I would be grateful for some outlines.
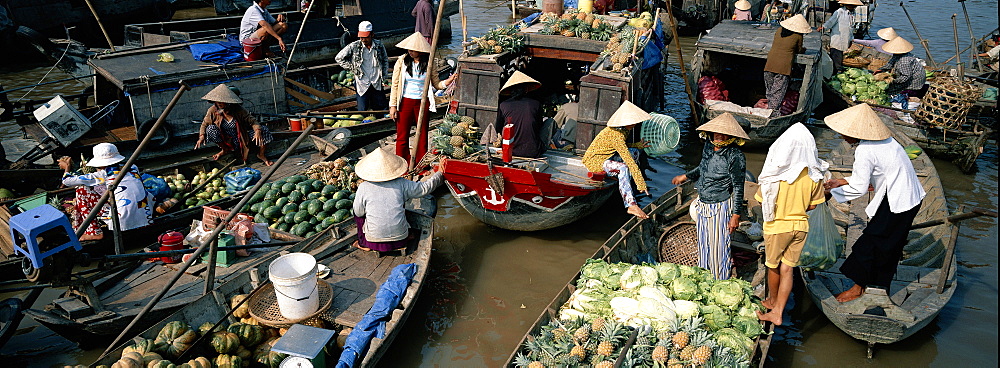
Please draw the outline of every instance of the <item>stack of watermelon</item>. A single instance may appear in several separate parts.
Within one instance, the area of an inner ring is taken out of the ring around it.
[[[265,183],[261,188],[249,201],[250,206],[248,213],[254,215],[254,221],[258,223],[269,223],[271,228],[302,237],[309,237],[331,226],[353,218],[352,212],[354,193],[350,190],[316,179],[311,179],[304,175],[294,175],[271,183]]]
[[[354,84],[354,76],[352,72],[343,69],[340,73],[336,74],[332,74],[330,77],[331,80],[340,85],[353,88]]]

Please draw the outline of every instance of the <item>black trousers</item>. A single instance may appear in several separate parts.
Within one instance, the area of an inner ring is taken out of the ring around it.
[[[840,72],[844,70],[843,66],[843,62],[844,52],[838,49],[830,48],[829,50],[829,54],[832,60],[835,74]]]
[[[840,269],[843,274],[862,287],[871,286],[876,286],[884,288],[888,291],[902,254],[903,249],[906,244],[910,226],[920,208],[920,203],[907,211],[900,213],[891,213],[888,198],[884,198],[875,215],[871,219],[861,235],[853,246],[853,250]]]

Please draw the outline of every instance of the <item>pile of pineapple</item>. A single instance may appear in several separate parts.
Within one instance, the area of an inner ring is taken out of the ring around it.
[[[431,142],[434,148],[435,154],[448,156],[452,158],[461,160],[476,152],[480,149],[477,139],[477,128],[472,125],[476,122],[472,117],[453,114],[446,114],[444,118],[444,122],[435,130],[431,133]]]
[[[467,49],[469,56],[499,54],[505,51],[518,52],[524,47],[524,36],[520,34],[520,28],[515,24],[507,26],[498,26],[484,33],[482,37],[472,37],[473,44],[477,47]]]
[[[561,17],[553,13],[545,13],[540,18],[543,28],[538,33],[548,35],[561,35],[567,37],[579,37],[585,39],[591,39],[599,41],[608,41],[612,36],[615,31],[614,27],[599,16],[589,13],[583,12],[570,8]]]
[[[633,61],[633,49],[636,53],[642,49],[642,45],[635,45],[643,30],[629,25],[625,25],[620,32],[611,37],[608,43],[601,54],[606,56],[608,61],[602,64],[602,68],[614,72],[620,72]]]

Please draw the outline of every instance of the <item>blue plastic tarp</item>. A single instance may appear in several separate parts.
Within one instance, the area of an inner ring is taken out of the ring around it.
[[[215,43],[211,43],[193,44],[188,46],[194,59],[205,62],[209,62],[222,65],[244,61],[242,50],[242,46],[239,40],[237,40],[235,35],[229,35],[226,41]]]
[[[348,337],[336,368],[349,368],[354,366],[360,357],[364,355],[368,348],[371,341],[374,337],[384,338],[386,325],[391,317],[392,312],[404,297],[406,290],[415,274],[417,267],[414,263],[397,265],[378,291],[373,305],[354,328]]]
[[[665,46],[662,28],[662,22],[657,18],[654,29],[651,35],[652,39],[648,42],[643,51],[643,63],[641,67],[643,69],[647,69],[657,65],[663,60],[662,50]]]

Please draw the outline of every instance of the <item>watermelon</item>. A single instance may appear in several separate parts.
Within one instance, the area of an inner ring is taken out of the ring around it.
[[[342,209],[337,211],[329,218],[335,219],[333,220],[336,224],[342,222],[346,220],[350,217],[351,212],[346,209]]]
[[[261,203],[255,203],[249,207],[251,212],[256,214],[261,212],[260,207],[261,209]]]
[[[331,215],[331,212],[328,212],[324,211],[315,215],[316,218],[321,221],[325,219]]]
[[[262,215],[266,218],[271,219],[275,219],[279,217],[277,216],[281,216],[281,208],[275,205],[273,206],[267,207],[262,213]]]
[[[299,183],[307,179],[307,177],[303,175],[294,175],[285,179],[288,183],[292,183],[294,184]]]
[[[314,201],[311,201],[307,209],[308,213],[311,215],[315,215],[320,212],[321,212],[323,208],[323,204],[317,200],[312,200]]]
[[[254,217],[253,221],[256,223],[268,223],[267,219],[261,214],[256,214]]]
[[[296,191],[294,191],[288,194],[288,198],[289,202],[296,203],[300,203],[303,199],[303,197],[301,193]]]
[[[327,212],[331,212],[335,210],[336,208],[337,210],[336,205],[338,201],[337,199],[329,199],[323,203],[323,208],[322,206],[323,211]]]
[[[312,193],[308,193],[306,196],[307,199],[317,199],[322,196],[320,192],[310,192]]]
[[[275,202],[272,200],[265,200],[261,202],[260,203],[261,206],[260,209],[261,214],[267,208],[275,205]]]
[[[287,212],[283,215],[283,219],[282,217],[284,223],[294,223],[294,216],[296,215],[297,211],[292,211],[294,212]]]
[[[317,232],[320,232],[324,230],[328,227],[325,223],[321,222],[314,226],[314,230]]]
[[[277,230],[279,230],[284,232],[288,232],[291,226],[288,222],[279,224],[278,223]]]
[[[311,185],[313,189],[313,191],[319,192],[323,189],[324,189],[326,185],[323,181],[318,180],[311,182]]]
[[[289,183],[287,183],[281,186],[281,192],[285,194],[291,193],[295,188],[295,184]]]
[[[332,215],[323,220],[322,224],[328,227],[329,226],[337,223],[337,221],[335,221],[335,217],[333,217]]]
[[[353,201],[349,199],[340,199],[336,204],[336,208],[339,209],[347,209],[352,207],[353,205]]]
[[[291,212],[295,212],[298,211],[298,204],[294,203],[286,203],[282,208],[281,212],[284,214],[287,214]]]
[[[350,193],[349,191],[345,190],[341,190],[333,195],[331,198],[336,200],[343,199],[347,198],[347,197]]]
[[[267,200],[275,200],[280,197],[281,191],[278,189],[271,189],[265,194],[264,199]]]
[[[276,205],[280,207],[284,207],[287,204],[289,203],[289,198],[285,197],[280,197],[282,198],[278,198],[275,202],[275,206]]]
[[[317,218],[314,216],[312,217],[310,217],[308,222],[309,222],[310,225],[316,225],[320,223],[321,221]]]
[[[310,231],[303,235],[303,237],[308,238],[313,236],[318,232],[314,231]]]
[[[294,223],[298,224],[307,222],[308,219],[310,215],[307,211],[298,211],[293,217],[293,223]]]
[[[260,189],[251,197],[250,202],[251,203],[255,203],[259,202],[264,199],[264,197],[266,194],[267,190],[261,189]]]
[[[321,195],[328,198],[332,198],[333,195],[337,192],[338,192],[338,188],[336,186],[332,185],[326,185],[322,188],[321,193]]]
[[[354,200],[356,195],[356,194],[352,192],[348,197],[348,199]]]
[[[308,223],[302,223],[295,226],[291,229],[292,234],[297,236],[304,237],[309,230],[308,229]]]

